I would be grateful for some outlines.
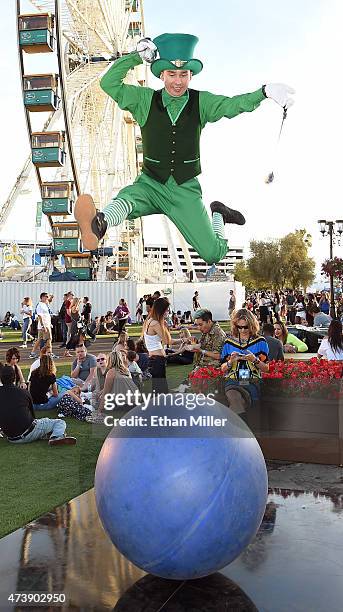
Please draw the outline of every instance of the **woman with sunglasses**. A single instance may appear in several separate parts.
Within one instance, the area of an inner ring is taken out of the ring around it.
[[[16,347],[11,347],[13,348],[8,349],[6,353],[6,364],[12,366],[15,372],[15,386],[25,389],[27,386],[23,374],[19,365],[20,357],[20,353]]]
[[[108,355],[107,362],[107,368],[104,385],[100,400],[99,409],[102,413],[105,409],[106,396],[111,395],[114,399],[113,403],[115,407],[124,410],[133,408],[132,399],[132,395],[137,391],[137,387],[133,381],[130,373],[128,369],[127,352],[113,351]],[[130,393],[130,403],[126,404],[120,404],[116,405],[116,396],[121,395],[121,396],[125,395],[129,398],[128,390]]]
[[[269,348],[264,337],[259,334],[259,324],[255,315],[245,308],[233,312],[231,320],[231,334],[223,346],[221,354],[222,369],[225,376],[225,394],[227,398],[229,407],[238,414],[244,413],[250,405],[260,397],[260,384],[263,372],[268,372],[269,368],[268,361]]]
[[[108,370],[107,367],[107,356],[103,353],[99,353],[96,358],[96,367],[94,379],[95,383],[95,388],[92,395],[92,406],[96,409],[98,409],[99,403],[101,399],[102,394],[105,382],[106,375]]]

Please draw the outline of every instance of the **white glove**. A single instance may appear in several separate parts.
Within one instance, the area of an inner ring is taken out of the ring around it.
[[[293,98],[289,97],[289,94],[294,94],[295,90],[287,85],[280,83],[269,84],[265,85],[264,90],[267,97],[272,99],[282,107],[287,109],[294,104]]]
[[[136,49],[140,56],[142,60],[148,63],[152,63],[156,59],[157,53],[157,47],[150,38],[142,38],[137,44]]]

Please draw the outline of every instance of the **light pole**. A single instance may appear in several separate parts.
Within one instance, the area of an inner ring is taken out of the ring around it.
[[[323,237],[328,235],[330,242],[330,253],[329,257],[331,261],[333,258],[333,250],[334,236],[337,234],[341,236],[343,232],[343,220],[329,221],[323,220],[319,220],[318,222],[320,226],[320,231]],[[329,276],[330,280],[330,314],[333,319],[336,315],[335,307],[333,278],[332,272]],[[335,230],[335,224],[337,224],[337,230]]]

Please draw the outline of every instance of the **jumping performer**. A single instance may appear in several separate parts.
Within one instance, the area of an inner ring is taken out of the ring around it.
[[[224,233],[224,223],[244,225],[245,220],[242,214],[217,201],[211,203],[212,225],[203,203],[201,188],[196,175],[201,174],[200,153],[200,134],[207,122],[215,122],[224,117],[233,118],[241,113],[254,111],[265,98],[270,98],[286,109],[294,102],[288,95],[294,92],[289,86],[281,84],[264,85],[255,92],[230,97],[189,89],[191,78],[201,72],[203,63],[192,55],[199,38],[188,34],[165,34],[159,35],[153,42],[148,37],[139,41],[136,51],[119,58],[102,78],[100,84],[103,90],[118,103],[119,107],[130,112],[141,128],[143,147],[143,164],[142,171],[133,184],[122,189],[102,211],[97,211],[90,195],[80,195],[75,206],[75,217],[79,224],[83,244],[86,249],[95,250],[109,227],[118,225],[125,220],[155,214],[165,214],[178,228],[186,240],[208,264],[218,263],[227,254],[228,246]],[[127,85],[123,81],[129,70],[144,62],[150,63],[152,73],[163,81],[164,89],[156,91],[147,87]]]

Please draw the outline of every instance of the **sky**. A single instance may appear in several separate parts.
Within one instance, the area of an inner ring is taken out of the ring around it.
[[[187,0],[173,0],[172,4],[155,0],[144,0],[146,34],[152,38],[164,32],[185,32],[197,35],[200,39],[194,54],[205,64],[202,73],[192,79],[191,87],[230,96],[256,90],[264,83],[279,82],[287,83],[296,89],[295,104],[289,111],[278,148],[276,144],[283,110],[271,100],[266,100],[254,112],[206,126],[203,132],[201,146],[202,172],[200,178],[206,207],[213,200],[220,200],[243,212],[247,220],[246,226],[226,228],[230,246],[243,246],[248,253],[249,240],[279,237],[298,228],[305,228],[313,237],[312,254],[318,263],[329,255],[329,240],[320,236],[317,219],[337,220],[343,217],[341,154],[343,131],[341,105],[343,86],[341,74],[343,5],[341,0],[229,0]],[[2,35],[0,41],[0,75],[3,86],[0,101],[0,114],[2,129],[0,199],[5,200],[29,152],[29,148],[21,98],[17,52],[14,2],[7,1],[2,8]],[[27,197],[15,210],[0,236],[8,238],[33,238],[33,197]],[[154,242],[159,221],[154,217],[144,221],[145,243]],[[275,175],[274,183],[266,185],[263,178],[273,170]],[[333,249],[336,255],[343,256],[342,247],[336,243]],[[153,77],[150,85],[156,88],[161,83]],[[24,0],[22,8],[29,8],[28,0]]]

